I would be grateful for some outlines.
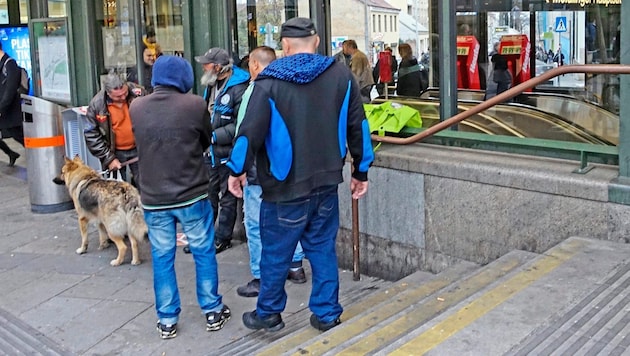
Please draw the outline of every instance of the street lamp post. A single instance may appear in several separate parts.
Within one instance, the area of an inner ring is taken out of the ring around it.
[[[370,32],[369,13],[368,0],[364,0],[365,31],[365,52],[368,53],[371,35]]]

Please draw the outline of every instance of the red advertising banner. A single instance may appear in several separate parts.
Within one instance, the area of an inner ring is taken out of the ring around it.
[[[392,57],[391,52],[387,51],[381,51],[379,54],[379,75],[381,83],[387,83],[392,82],[392,73],[391,66],[393,58]]]
[[[458,88],[467,89],[480,89],[480,82],[478,66],[478,58],[480,46],[478,40],[473,36],[457,36],[457,43],[456,47],[457,51]]]
[[[513,78],[513,86],[530,79],[530,43],[528,37],[523,34],[518,35],[506,35],[501,37],[498,53],[506,58],[508,66]]]

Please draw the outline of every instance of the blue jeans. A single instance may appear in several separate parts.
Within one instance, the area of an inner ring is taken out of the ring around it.
[[[259,224],[260,218],[260,209],[262,201],[262,189],[260,185],[255,185],[247,184],[243,189],[244,219],[244,223],[247,235],[247,240],[250,256],[250,268],[252,275],[255,279],[260,279],[260,264],[262,245],[261,247],[260,228]],[[304,253],[301,245],[299,241],[294,251],[292,262],[301,264],[304,257]]]
[[[305,253],[310,262],[312,271],[312,290],[308,306],[321,322],[328,323],[338,318],[343,310],[338,301],[339,283],[338,268],[335,242],[339,225],[339,211],[337,185],[314,189],[308,196],[285,202],[270,202],[263,200],[261,207],[260,222],[262,247],[261,262],[261,280],[260,291],[257,303],[257,314],[263,318],[280,313],[285,309],[287,297],[284,287],[291,261],[292,253],[299,241],[302,245]]]
[[[222,297],[218,293],[218,273],[214,242],[214,231],[211,205],[207,199],[203,199],[195,203],[181,208],[157,210],[145,210],[144,214],[149,230],[149,236],[153,261],[154,287],[157,314],[161,324],[176,324],[181,310],[181,305],[177,283],[174,263],[176,254],[176,223],[179,221],[186,236],[195,262],[196,276],[197,299],[203,313],[218,312],[223,308]]]

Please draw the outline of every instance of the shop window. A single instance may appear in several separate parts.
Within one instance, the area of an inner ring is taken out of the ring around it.
[[[281,51],[280,30],[282,23],[288,19],[287,16],[310,17],[309,0],[281,1],[272,1],[236,0],[236,11],[237,21],[235,38],[237,45],[235,57],[241,59],[245,57],[251,49],[263,45],[276,49],[279,56]]]
[[[153,36],[158,46],[157,52],[165,54],[178,55],[184,55],[184,32],[182,18],[182,0],[157,0],[155,1],[145,1],[142,8],[143,34],[146,43],[148,37],[150,42]]]
[[[23,24],[28,24],[29,15],[28,12],[28,1],[26,0],[19,0],[20,18],[20,23]]]
[[[48,3],[48,17],[54,18],[59,17],[63,17],[67,16],[66,7],[66,1],[64,0],[49,0]]]
[[[0,24],[9,24],[9,16],[8,5],[6,1],[6,0],[2,1],[0,1]]]
[[[136,65],[135,28],[130,25],[132,20],[129,0],[124,1],[120,0],[105,0],[102,4],[102,29],[101,33],[104,59],[104,65],[106,70],[113,70],[117,72],[125,73],[128,68]]]

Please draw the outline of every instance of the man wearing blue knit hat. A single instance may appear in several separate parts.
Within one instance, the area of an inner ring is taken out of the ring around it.
[[[148,227],[153,261],[155,302],[158,316],[157,328],[161,339],[174,338],[177,334],[177,327],[181,306],[174,266],[176,251],[176,222],[180,223],[187,238],[196,266],[197,299],[205,318],[207,331],[220,330],[231,316],[230,310],[222,301],[222,297],[218,292],[218,276],[216,256],[214,245],[214,229],[212,208],[208,199],[208,172],[201,158],[203,153],[210,145],[210,122],[206,103],[201,97],[188,93],[193,86],[194,78],[191,64],[180,56],[160,56],[153,66],[152,84],[154,88],[153,94],[138,99],[132,103],[129,109],[138,150],[139,168],[146,176],[140,175],[141,184],[147,188],[141,191],[141,198]]]

